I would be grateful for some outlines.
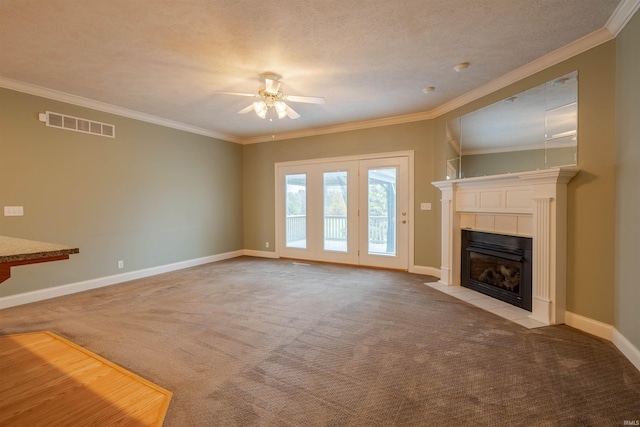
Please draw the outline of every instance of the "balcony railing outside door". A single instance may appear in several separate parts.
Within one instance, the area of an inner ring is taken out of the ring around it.
[[[286,217],[286,230],[287,246],[291,247],[306,248],[306,215],[291,215]],[[369,242],[373,245],[380,248],[380,252],[384,252],[388,250],[388,245],[394,242],[389,242],[388,233],[389,219],[385,216],[371,216],[369,219]],[[343,242],[346,248],[347,236],[347,216],[330,215],[324,217],[324,240],[332,242]]]

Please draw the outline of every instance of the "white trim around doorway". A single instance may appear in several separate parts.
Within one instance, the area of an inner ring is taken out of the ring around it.
[[[412,214],[409,224],[408,247],[408,264],[409,272],[414,272],[414,264],[415,260],[414,253],[414,248],[415,240],[414,236],[415,228],[414,223],[415,209],[414,162],[414,150],[367,154],[348,156],[300,160],[284,162],[276,162],[274,165],[274,188],[278,189],[279,168],[304,165],[312,165],[337,162],[382,159],[394,157],[407,157],[408,163],[408,172],[409,210]],[[275,191],[275,208],[274,217],[276,218],[275,231],[275,254],[278,259],[280,256],[280,249],[278,239],[282,230],[278,220],[278,208],[282,202],[280,191]]]

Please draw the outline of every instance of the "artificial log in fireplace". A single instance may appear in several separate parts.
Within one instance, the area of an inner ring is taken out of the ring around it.
[[[525,237],[488,233],[469,230],[462,230],[461,285],[527,310],[532,311],[532,239]]]

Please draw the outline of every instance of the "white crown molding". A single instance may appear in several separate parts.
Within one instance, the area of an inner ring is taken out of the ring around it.
[[[14,80],[0,77],[0,86],[10,89],[94,109],[164,126],[240,144],[251,144],[279,140],[307,137],[379,127],[432,119],[440,116],[561,62],[610,40],[617,35],[640,7],[640,0],[623,0],[616,9],[604,27],[570,43],[496,79],[482,86],[429,111],[365,121],[356,122],[271,135],[252,137],[239,137],[201,128],[85,98]]]
[[[615,36],[617,36],[640,8],[640,0],[622,0],[617,7],[605,25],[606,28]]]
[[[236,143],[241,141],[233,136],[189,125],[179,122],[105,103],[32,84],[15,80],[0,76],[0,87],[54,100],[113,114],[154,124],[188,132]]]
[[[607,28],[602,28],[570,43],[537,59],[463,95],[448,102],[430,111],[432,117],[438,117],[453,110],[519,81],[534,74],[608,41],[615,37]]]
[[[274,136],[265,136],[246,138],[241,139],[240,143],[247,144],[312,136],[398,124],[424,120],[433,119],[514,83],[608,41],[615,37],[607,28],[601,28],[535,60],[463,95],[429,111],[400,116],[350,123],[346,124],[286,133]],[[640,2],[640,0],[623,0],[627,1]]]
[[[288,132],[271,136],[266,135],[262,136],[242,138],[240,141],[241,144],[251,144],[278,140],[282,140],[314,136],[335,133],[393,125],[425,120],[433,118],[432,113],[428,111],[399,116],[390,117],[358,122],[347,123],[338,125],[309,129],[298,131]]]

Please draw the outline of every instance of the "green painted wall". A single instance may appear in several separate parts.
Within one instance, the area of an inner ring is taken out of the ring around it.
[[[640,89],[638,79],[640,75],[640,12],[634,17],[616,39],[617,54],[616,59],[617,70],[616,107],[616,177],[617,181],[616,196],[616,254],[615,297],[616,307],[615,326],[636,348],[640,350],[640,281],[639,276],[640,240]]]
[[[581,171],[568,185],[568,196],[567,311],[609,324],[614,322],[614,284],[615,174],[615,122],[614,118],[615,104],[615,41],[610,41],[524,79],[435,119],[435,136],[443,146],[446,139],[445,126],[448,120],[501,100],[575,70],[579,70],[579,101],[578,130],[579,134],[578,165]],[[444,164],[444,151],[440,154]]]
[[[433,127],[431,121],[423,121],[404,124],[294,139],[248,145],[244,146],[245,236],[245,248],[262,251],[273,251],[275,239],[275,163],[288,161],[413,150],[415,158],[415,213],[415,265],[439,267],[439,243],[440,239],[439,216],[439,191],[430,184],[436,177],[433,153],[434,149]],[[430,211],[419,211],[420,202],[430,202],[434,208]],[[271,242],[270,250],[265,248],[266,241]]]
[[[12,279],[0,285],[0,297],[58,285],[71,283],[243,249],[242,186],[242,147],[235,144],[9,90],[0,89],[0,205],[24,205],[25,216],[21,217],[0,217],[0,235],[79,246],[81,252],[64,261],[12,268]],[[38,113],[47,110],[116,125],[116,139],[45,127],[38,119]],[[117,260],[124,260],[125,269],[117,269]]]
[[[637,315],[624,315],[614,304],[630,309],[628,299],[637,296],[637,286],[621,282],[629,276],[637,248],[620,236],[637,223],[638,201],[615,198],[617,172],[620,192],[635,185],[633,175],[638,166],[637,145],[637,87],[632,74],[618,71],[618,93],[630,92],[616,104],[616,41],[610,41],[435,119],[383,127],[242,146],[11,91],[0,90],[0,205],[25,205],[24,218],[0,218],[0,234],[77,245],[82,253],[67,261],[14,269],[14,277],[0,287],[0,296],[156,266],[241,249],[272,251],[275,243],[274,168],[275,162],[415,150],[415,266],[440,267],[440,193],[430,182],[444,179],[446,154],[445,125],[448,119],[490,104],[577,69],[579,73],[579,134],[578,165],[582,172],[569,184],[567,310],[609,324],[618,324],[637,341]],[[46,109],[116,124],[116,140],[47,128],[37,120],[37,113]],[[633,50],[638,40],[637,18],[621,35],[618,60],[637,65]],[[433,211],[419,211],[421,202],[432,202]],[[116,270],[116,261],[124,259],[126,270]],[[616,158],[616,106],[619,154]]]
[[[544,167],[545,149],[539,149],[537,150],[513,151],[509,152],[485,154],[464,155],[462,158],[462,176],[466,178],[495,174],[529,171],[539,169]],[[487,171],[493,171],[488,174]]]
[[[274,162],[414,149],[416,153],[415,202],[417,210],[421,202],[433,202],[435,210],[429,212],[415,211],[415,265],[440,268],[440,196],[430,182],[445,178],[446,138],[446,121],[531,88],[574,70],[579,70],[579,133],[578,166],[582,171],[569,185],[569,199],[567,295],[567,310],[612,325],[614,321],[614,305],[615,153],[614,130],[615,84],[615,41],[611,41],[540,72],[435,119],[414,123],[244,146],[245,186],[245,248],[265,251],[264,242],[275,242]]]
[[[486,154],[482,154],[464,155],[462,159],[462,176],[466,178],[497,174],[509,173],[527,171],[571,165],[575,165],[576,153],[576,147],[562,147],[558,148],[554,148],[507,152]]]

